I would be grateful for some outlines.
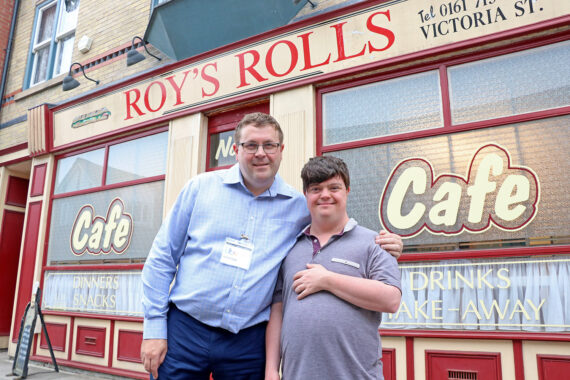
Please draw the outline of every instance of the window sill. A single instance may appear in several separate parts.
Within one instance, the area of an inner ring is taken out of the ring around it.
[[[17,102],[30,96],[32,96],[51,88],[62,84],[64,76],[67,74],[63,73],[51,79],[29,88],[20,92],[14,96],[14,100]]]

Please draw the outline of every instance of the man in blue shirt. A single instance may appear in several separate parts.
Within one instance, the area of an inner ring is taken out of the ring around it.
[[[154,377],[170,380],[183,379],[208,379],[211,372],[217,380],[263,379],[265,367],[265,328],[269,315],[269,307],[281,262],[295,242],[295,236],[310,220],[304,197],[281,179],[277,173],[282,158],[283,134],[276,120],[268,114],[254,113],[245,116],[236,127],[234,149],[238,163],[228,170],[205,173],[190,180],[180,194],[157,234],[143,270],[144,341],[140,350],[144,368]],[[383,234],[379,242],[397,256],[402,250],[401,240],[394,234]]]

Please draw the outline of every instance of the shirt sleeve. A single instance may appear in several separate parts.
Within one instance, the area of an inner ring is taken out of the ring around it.
[[[401,275],[397,261],[394,257],[376,244],[372,244],[369,249],[370,253],[368,262],[367,275],[368,278],[380,281],[388,285],[394,286],[401,290]]]
[[[167,339],[167,314],[169,306],[169,290],[177,270],[177,266],[184,251],[188,238],[188,229],[199,185],[196,180],[190,180],[181,192],[171,210],[163,222],[155,238],[143,268],[142,275],[143,294],[142,301],[144,317],[143,339]]]

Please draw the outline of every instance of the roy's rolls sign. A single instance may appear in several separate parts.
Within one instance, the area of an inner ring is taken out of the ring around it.
[[[540,189],[538,176],[532,169],[515,163],[507,149],[496,144],[487,144],[476,150],[464,175],[453,173],[437,173],[433,165],[425,158],[408,158],[397,164],[388,179],[380,199],[379,212],[380,219],[385,228],[404,237],[413,237],[425,230],[431,234],[456,235],[464,232],[481,233],[494,226],[502,230],[515,231],[523,228],[530,223],[536,215],[540,197]]]

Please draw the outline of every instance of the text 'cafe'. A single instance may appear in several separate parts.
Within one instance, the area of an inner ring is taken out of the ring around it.
[[[31,195],[44,201],[28,203],[27,216],[36,220],[41,242],[36,259],[41,265],[42,308],[58,362],[86,370],[147,379],[138,354],[142,337],[141,270],[157,230],[185,182],[202,172],[223,169],[236,162],[232,148],[234,126],[247,112],[260,111],[274,115],[285,133],[285,147],[280,176],[301,190],[300,169],[314,155],[335,155],[347,162],[352,178],[347,212],[362,225],[373,230],[387,229],[404,237],[405,251],[399,260],[404,295],[398,312],[382,315],[383,372],[386,380],[476,379],[481,380],[547,380],[568,378],[570,367],[570,192],[570,153],[570,2],[554,0],[495,0],[407,1],[365,1],[313,16],[229,46],[147,72],[121,86],[112,86],[51,106],[43,105],[30,110],[46,117],[31,118],[30,128],[49,139],[49,150],[33,156]],[[51,361],[43,333],[34,341],[33,360]]]

